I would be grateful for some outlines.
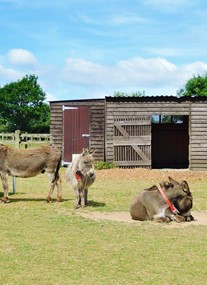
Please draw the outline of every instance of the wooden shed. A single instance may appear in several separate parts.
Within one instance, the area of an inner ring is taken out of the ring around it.
[[[171,96],[154,96],[152,97],[107,97],[103,99],[80,100],[66,101],[56,101],[50,102],[51,114],[51,142],[59,147],[63,149],[63,165],[71,162],[73,154],[80,153],[83,147],[96,148],[95,159],[113,162],[118,166],[125,167],[166,168],[188,168],[194,170],[207,170],[207,97],[183,97],[179,98]]]

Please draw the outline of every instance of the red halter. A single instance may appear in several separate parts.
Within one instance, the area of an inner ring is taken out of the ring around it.
[[[158,187],[158,189],[164,199],[170,208],[172,212],[172,213],[176,214],[180,213],[179,212],[175,207],[169,200],[161,187]]]

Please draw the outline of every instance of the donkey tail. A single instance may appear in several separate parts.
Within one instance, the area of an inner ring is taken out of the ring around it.
[[[53,181],[53,183],[58,180],[59,176],[59,171],[61,164],[62,158],[62,154],[61,154],[58,161],[55,171],[53,179],[52,183]]]

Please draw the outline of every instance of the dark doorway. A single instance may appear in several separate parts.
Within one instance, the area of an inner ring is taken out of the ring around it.
[[[160,115],[152,116],[152,168],[176,168],[174,169],[189,168],[189,146],[188,123],[188,116],[178,116],[170,115],[172,116]]]
[[[89,146],[89,139],[90,133],[89,135],[90,113],[90,107],[84,106],[80,106],[82,107],[65,107],[64,110],[64,119],[63,117],[64,125],[64,134],[63,157],[63,164],[67,164],[72,161],[72,154],[77,154],[81,153],[83,148],[88,148]]]

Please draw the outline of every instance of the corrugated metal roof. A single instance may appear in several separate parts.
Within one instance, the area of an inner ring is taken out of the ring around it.
[[[53,101],[49,101],[49,103],[58,103],[73,102],[95,102],[99,101],[99,102],[103,101],[104,103],[105,99],[106,98],[96,98],[92,99],[82,99],[68,100],[61,100]]]
[[[82,102],[105,102],[103,101],[110,102],[179,102],[186,102],[184,101],[197,102],[201,101],[203,102],[207,101],[207,97],[203,96],[195,96],[191,97],[185,96],[181,97],[171,96],[165,95],[167,96],[162,95],[160,96],[151,96],[131,97],[121,97],[107,96],[104,98],[83,99],[69,100],[63,100],[53,101],[49,101],[49,103],[59,103]]]
[[[112,97],[114,96],[105,97],[107,103],[108,102],[179,102],[186,102],[184,101],[193,102],[206,101],[207,103],[207,97],[203,96],[197,96],[191,97],[185,96],[181,97],[171,96],[165,96],[161,95],[163,96],[150,96],[132,97]]]

